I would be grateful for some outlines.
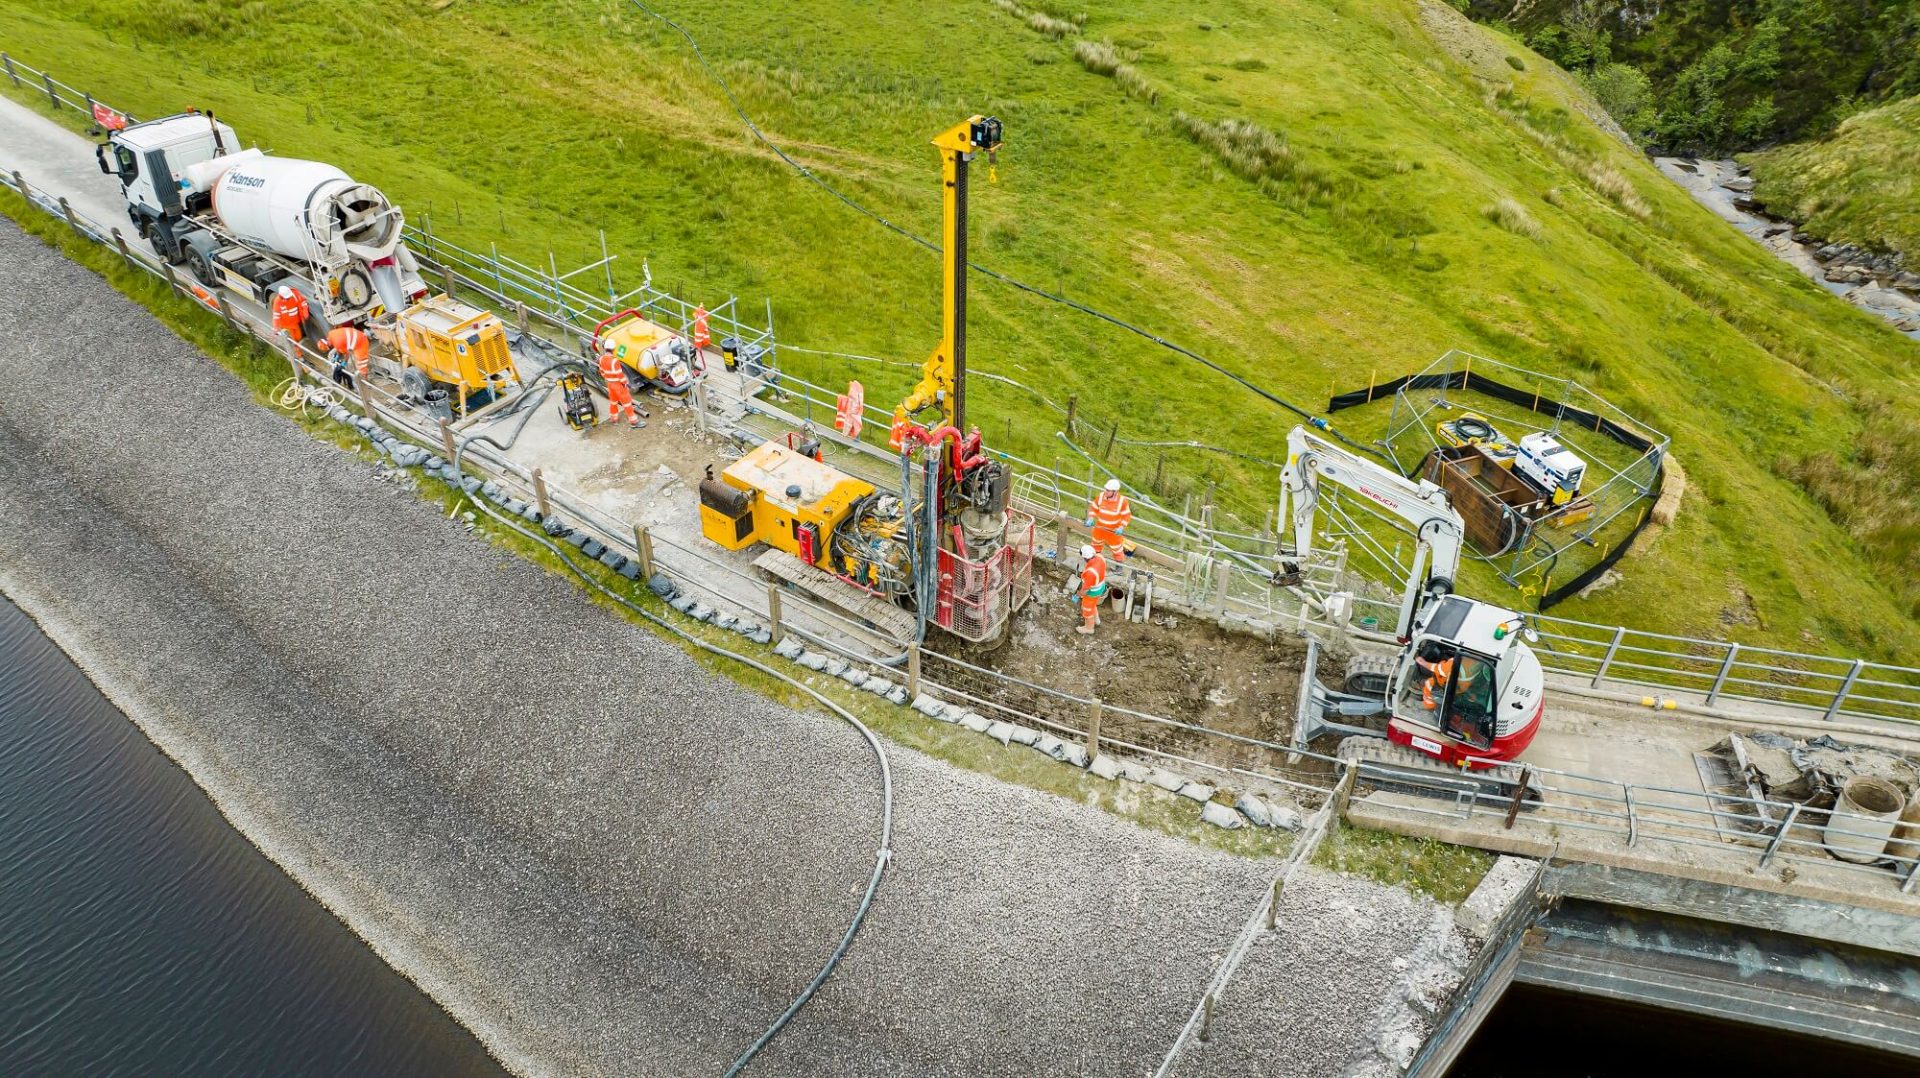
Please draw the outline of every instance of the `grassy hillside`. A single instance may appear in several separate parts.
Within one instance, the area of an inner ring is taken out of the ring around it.
[[[1826,139],[1786,146],[1746,156],[1756,182],[1754,195],[1776,214],[1803,223],[1809,232],[1832,241],[1905,253],[1909,266],[1920,267],[1920,96],[1851,117]]]
[[[1557,610],[1572,616],[1909,659],[1920,655],[1920,610],[1867,530],[1795,482],[1816,453],[1860,444],[1869,424],[1910,423],[1920,349],[1826,294],[1708,215],[1585,117],[1597,110],[1562,73],[1441,4],[1396,0],[1126,0],[1074,13],[988,0],[925,4],[714,0],[662,8],[691,27],[759,124],[816,172],[896,222],[933,235],[940,205],[930,135],[974,110],[999,114],[1009,133],[998,184],[974,187],[974,254],[985,264],[1140,322],[1299,402],[1418,367],[1453,346],[1576,377],[1670,432],[1694,486],[1679,522],[1624,566],[1626,582]],[[929,254],[850,212],[755,144],[680,38],[613,0],[228,0],[77,0],[59,7],[0,2],[0,46],[145,115],[200,103],[275,151],[332,160],[387,190],[449,237],[535,259],[597,257],[599,227],[614,249],[649,257],[657,280],[697,299],[771,296],[783,341],[917,361],[935,340],[939,267]],[[1055,305],[977,278],[971,307],[973,360],[1143,438],[1194,438],[1272,458],[1293,418],[1179,356]],[[1029,393],[983,381],[969,395],[993,438],[1044,460],[1059,454],[1060,418]],[[905,389],[905,371],[792,356],[824,381],[863,377],[876,401]],[[1271,474],[1216,454],[1175,454],[1167,467],[1189,475],[1272,484]],[[1839,483],[1885,471],[1847,450],[1824,458]],[[1386,422],[1378,404],[1349,421],[1364,434]]]

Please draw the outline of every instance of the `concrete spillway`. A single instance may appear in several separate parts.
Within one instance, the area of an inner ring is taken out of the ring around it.
[[[1768,1061],[1769,1069],[1815,1058],[1855,1075],[1911,1074],[1920,1064],[1920,923],[1909,918],[1768,893],[1591,866],[1562,866],[1543,872],[1539,894],[1525,896],[1498,928],[1410,1074],[1427,1078],[1450,1074],[1467,1078],[1499,1073],[1524,1058],[1573,1060],[1581,1074],[1612,1075],[1609,1058],[1625,1057],[1634,1072],[1660,1057],[1681,1070],[1680,1056],[1733,1073],[1742,1057]],[[1532,1073],[1561,1073],[1561,1063],[1542,1062]]]

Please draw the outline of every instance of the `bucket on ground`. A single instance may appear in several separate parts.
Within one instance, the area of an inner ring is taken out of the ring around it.
[[[1886,779],[1877,777],[1856,777],[1847,781],[1824,829],[1824,842],[1829,852],[1838,859],[1861,864],[1871,863],[1883,857],[1906,800],[1903,789]]]
[[[425,395],[425,401],[428,412],[436,418],[442,420],[451,421],[453,417],[450,401],[450,395],[447,390],[435,388],[428,391]]]
[[[1899,818],[1892,842],[1886,851],[1889,856],[1908,859],[1920,858],[1920,789],[1916,789]]]

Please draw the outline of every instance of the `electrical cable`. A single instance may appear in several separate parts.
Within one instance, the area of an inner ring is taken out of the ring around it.
[[[708,75],[720,86],[730,106],[752,135],[804,178],[844,205],[910,241],[937,253],[940,245],[897,224],[842,193],[767,137],[740,104],[728,81],[713,67],[696,39],[687,29],[648,5],[644,0],[629,0],[645,14],[674,30],[685,40]],[[1325,421],[1200,354],[1144,328],[1060,294],[1024,282],[969,259],[967,266],[977,273],[1015,289],[1064,306],[1141,337],[1200,364],[1262,398],[1318,426]],[[1379,457],[1379,450],[1353,440],[1328,425],[1320,428],[1348,447]]]
[[[866,919],[891,856],[891,838],[893,815],[893,783],[890,765],[881,742],[871,729],[849,710],[797,678],[755,658],[703,640],[613,591],[580,567],[548,536],[530,531],[480,499],[466,499],[507,528],[547,549],[590,587],[653,624],[707,652],[734,661],[783,682],[799,690],[856,728],[868,743],[878,763],[882,789],[880,840],[869,881],[854,915],[840,941],[811,980],[772,1023],[726,1070],[727,1078],[734,1078],[792,1020],[836,969]],[[485,442],[503,450],[507,448],[488,434],[470,430],[457,441],[452,465],[456,479],[465,476],[460,462],[469,442]],[[536,381],[562,366],[585,366],[575,359],[558,364],[537,376]]]

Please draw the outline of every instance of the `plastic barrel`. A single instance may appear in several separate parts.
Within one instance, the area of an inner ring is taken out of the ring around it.
[[[1905,793],[1891,781],[1877,777],[1857,777],[1847,781],[1827,823],[1824,833],[1824,843],[1830,854],[1839,859],[1860,864],[1872,863],[1883,857],[1899,816],[1905,806]]]

